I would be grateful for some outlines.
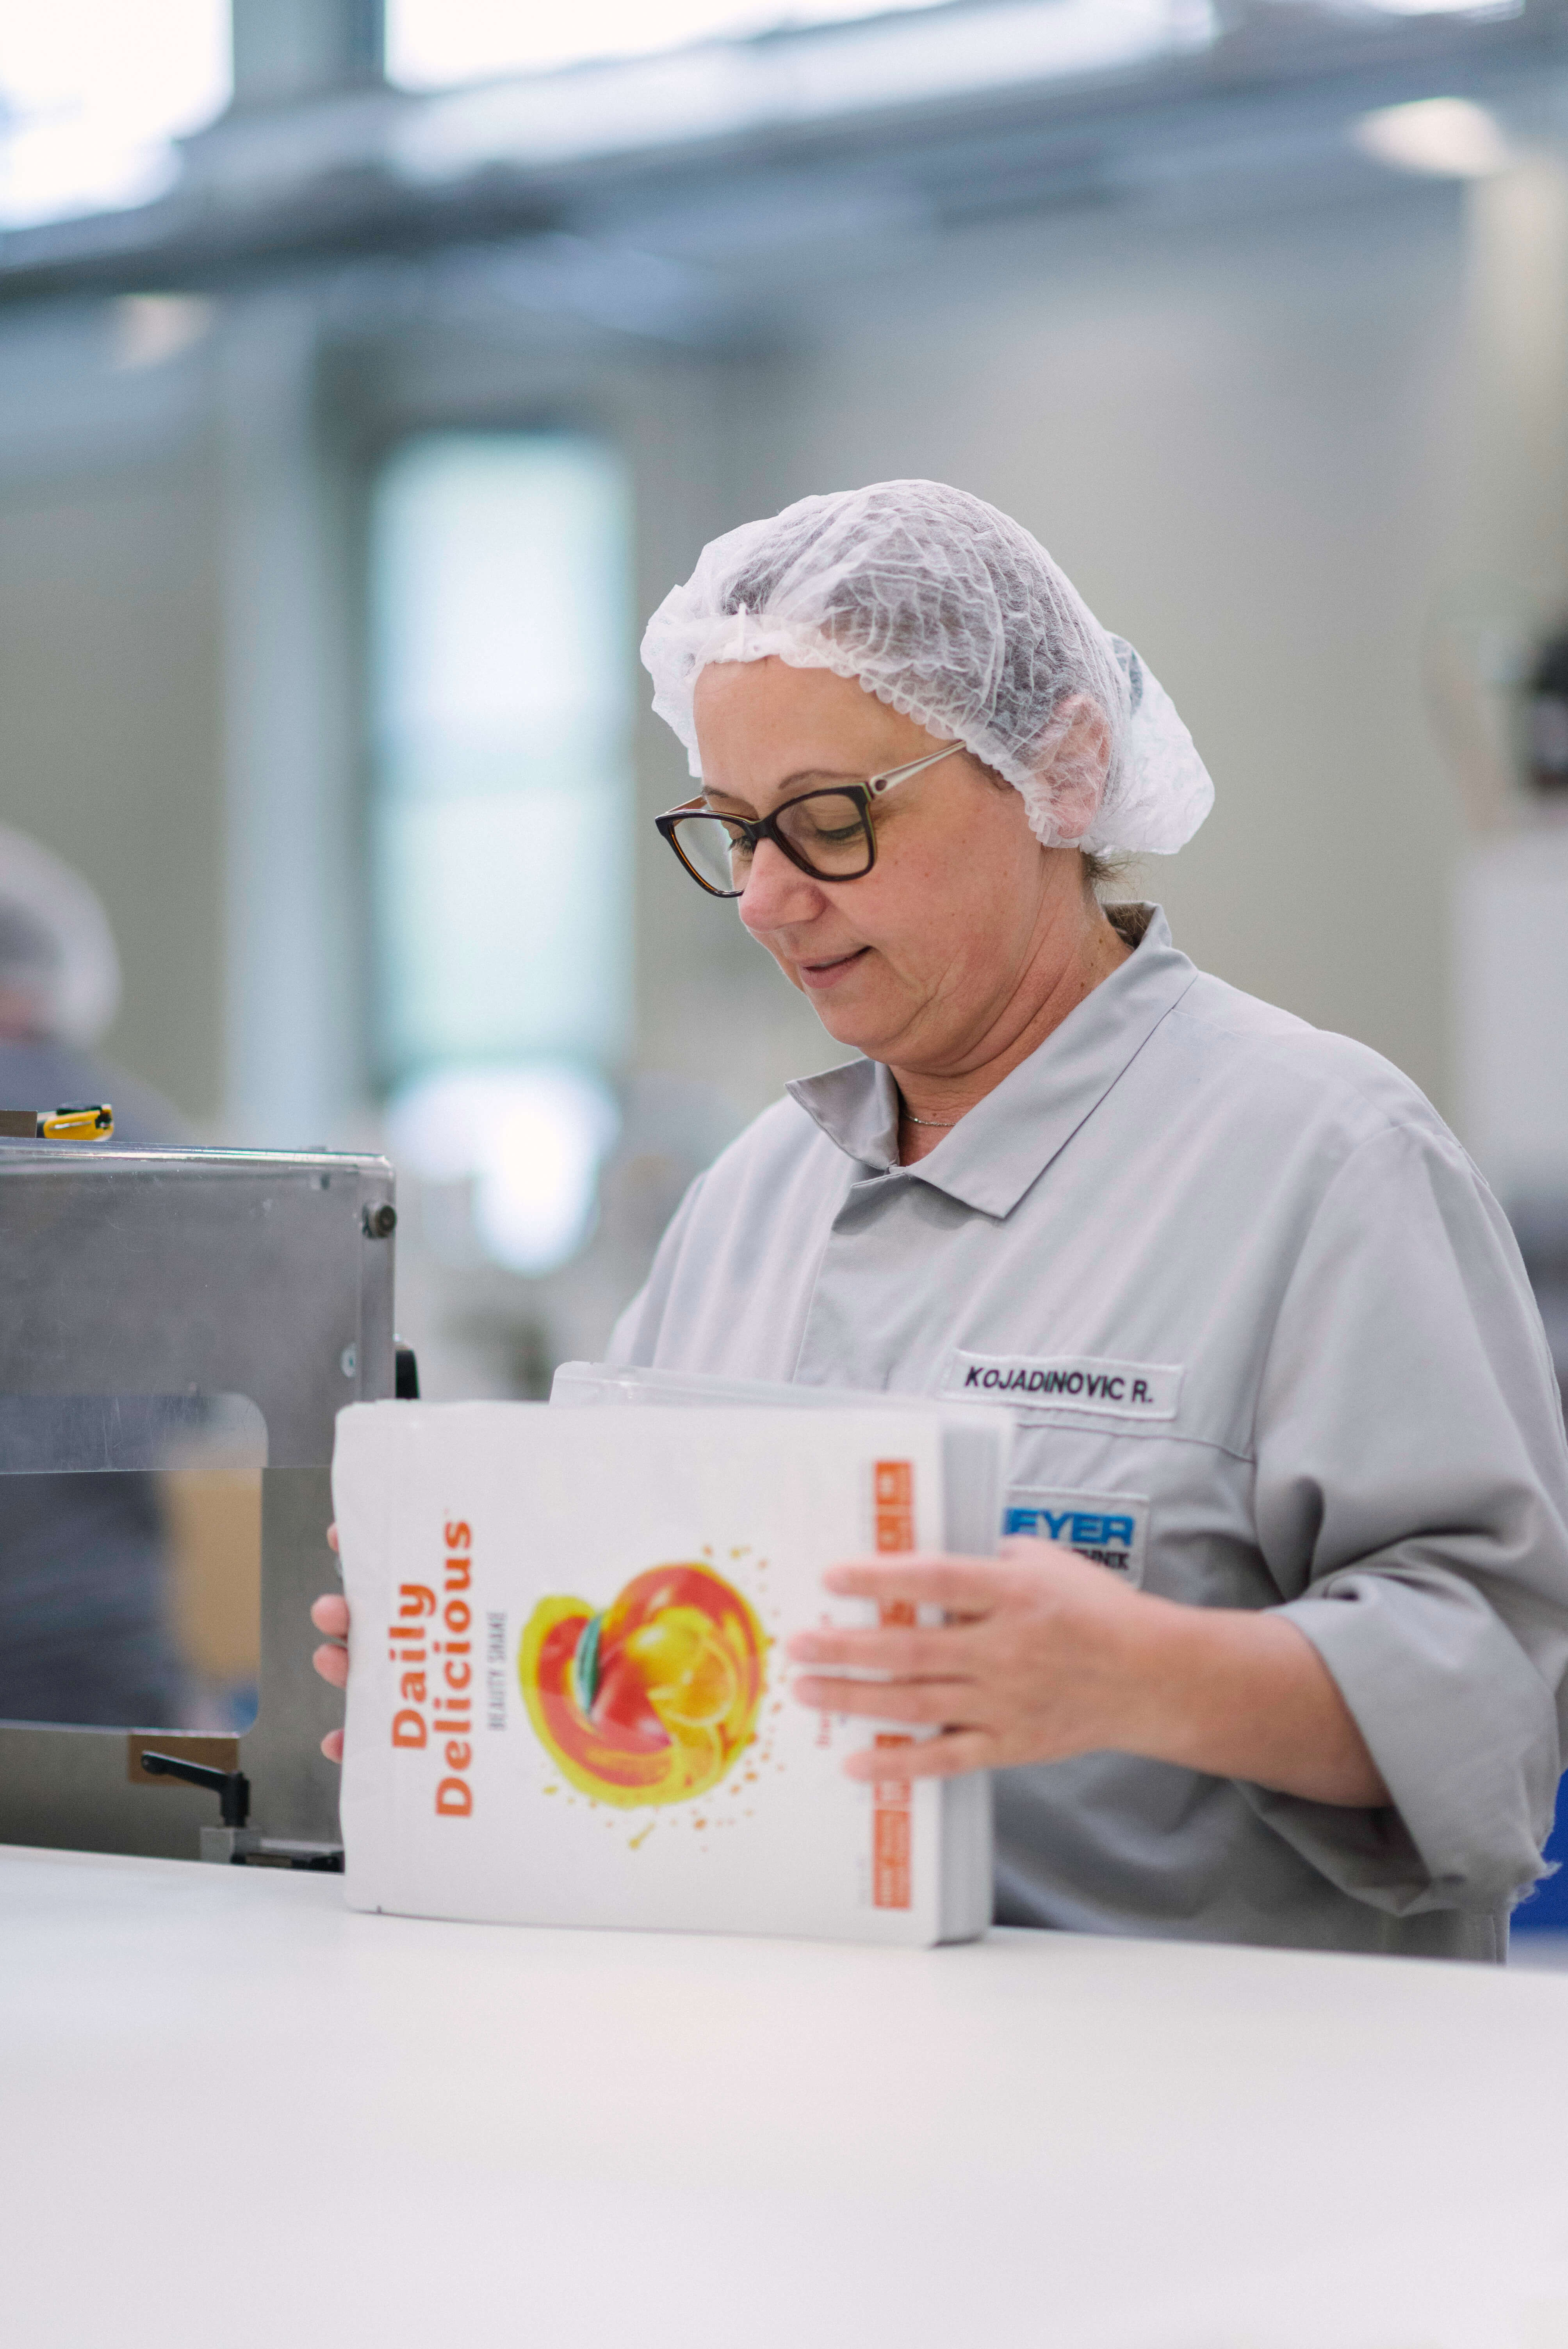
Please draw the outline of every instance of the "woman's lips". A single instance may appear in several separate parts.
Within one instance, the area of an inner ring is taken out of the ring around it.
[[[833,986],[855,966],[868,949],[861,947],[839,957],[810,963],[799,962],[797,968],[802,986],[815,991],[821,991]]]

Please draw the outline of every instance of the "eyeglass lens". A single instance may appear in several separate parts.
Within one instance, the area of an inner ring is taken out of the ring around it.
[[[822,878],[854,878],[869,869],[872,846],[859,802],[848,793],[826,792],[809,795],[786,805],[779,819],[779,830],[810,871]],[[713,814],[683,815],[676,827],[682,854],[707,885],[726,894],[741,892],[749,877],[753,854],[743,834],[730,821]]]

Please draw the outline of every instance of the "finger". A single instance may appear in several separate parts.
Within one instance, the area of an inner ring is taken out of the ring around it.
[[[882,1604],[900,1601],[937,1606],[959,1616],[975,1617],[991,1613],[1008,1589],[1008,1573],[996,1560],[913,1552],[894,1557],[853,1558],[833,1565],[823,1577],[825,1588],[833,1594],[871,1599]]]
[[[346,1687],[349,1670],[349,1661],[346,1650],[337,1645],[328,1644],[318,1647],[313,1653],[313,1667],[322,1678],[335,1687],[341,1689]]]
[[[1104,1575],[1105,1568],[1098,1567],[1066,1540],[1052,1540],[1040,1536],[1015,1536],[1006,1537],[999,1546],[998,1560],[1026,1568],[1033,1576],[1042,1574],[1076,1580],[1087,1575]]]
[[[987,1732],[971,1728],[953,1730],[934,1739],[913,1741],[896,1747],[882,1746],[856,1751],[845,1763],[846,1775],[858,1782],[895,1783],[923,1778],[945,1778],[992,1766],[995,1759],[994,1744]]]
[[[796,1701],[810,1710],[832,1714],[923,1725],[974,1725],[976,1711],[975,1688],[957,1681],[869,1682],[833,1678],[798,1678],[791,1686]]]
[[[344,1732],[339,1728],[328,1733],[321,1741],[321,1751],[327,1759],[341,1764],[343,1757]]]
[[[335,1553],[340,1550],[337,1525],[334,1523],[328,1526],[326,1537],[328,1545]]]
[[[954,1646],[965,1637],[962,1627],[922,1630],[857,1629],[832,1627],[804,1630],[792,1636],[786,1646],[789,1658],[797,1664],[836,1665],[882,1671],[901,1679],[953,1676],[958,1665]]]
[[[310,1619],[315,1628],[330,1638],[338,1639],[347,1638],[350,1626],[349,1609],[346,1599],[338,1592],[321,1595],[314,1603],[310,1610]]]

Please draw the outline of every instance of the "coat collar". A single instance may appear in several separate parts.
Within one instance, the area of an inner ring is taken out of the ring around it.
[[[893,1173],[921,1182],[992,1217],[1005,1217],[1092,1112],[1198,975],[1195,966],[1173,946],[1163,912],[1155,906],[1131,957],[1089,993],[1033,1053],[959,1122],[929,1155],[907,1169],[897,1164],[897,1091],[886,1067],[862,1059],[789,1084],[787,1090],[834,1144],[871,1176]]]

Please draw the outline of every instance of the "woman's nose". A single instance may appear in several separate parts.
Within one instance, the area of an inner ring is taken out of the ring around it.
[[[758,843],[747,885],[738,903],[741,920],[754,933],[772,930],[813,918],[821,910],[825,900],[818,884],[790,863],[773,841],[765,839]]]

